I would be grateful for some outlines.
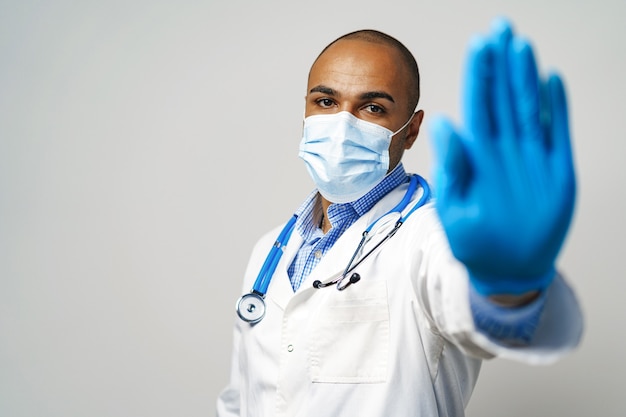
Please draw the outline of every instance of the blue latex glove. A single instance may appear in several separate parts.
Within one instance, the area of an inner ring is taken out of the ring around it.
[[[491,35],[475,38],[470,44],[466,70],[463,102],[464,130],[456,130],[450,121],[442,117],[435,118],[429,126],[435,155],[434,183],[437,198],[436,205],[453,253],[468,269],[472,283],[478,292],[484,295],[501,294],[516,294],[545,289],[553,279],[555,272],[555,261],[569,228],[575,203],[575,174],[572,159],[565,92],[561,79],[555,74],[549,75],[545,81],[540,80],[532,48],[527,41],[515,36],[508,21],[499,18],[493,22]]]

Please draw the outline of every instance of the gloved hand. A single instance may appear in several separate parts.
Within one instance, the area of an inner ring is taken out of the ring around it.
[[[543,289],[549,285],[555,274],[555,261],[569,228],[575,203],[575,175],[572,158],[565,91],[560,77],[552,73],[545,81],[540,79],[532,49],[527,41],[514,35],[510,23],[502,18],[493,22],[491,35],[473,39],[469,46],[463,99],[464,125],[462,130],[455,129],[450,121],[442,116],[432,120],[430,131],[435,157],[434,183],[437,209],[454,255],[467,267],[472,284],[482,295],[517,294]]]

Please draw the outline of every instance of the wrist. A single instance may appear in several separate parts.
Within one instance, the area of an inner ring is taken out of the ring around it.
[[[524,345],[530,343],[539,324],[540,318],[544,308],[546,300],[546,291],[537,293],[523,305],[511,306],[505,306],[497,304],[493,302],[493,297],[487,297],[478,293],[474,288],[470,288],[470,304],[473,317],[477,329],[490,337],[512,345]]]
[[[537,290],[518,295],[504,294],[493,294],[486,297],[492,303],[498,306],[503,307],[507,307],[511,308],[522,307],[531,303],[537,299],[543,293]]]

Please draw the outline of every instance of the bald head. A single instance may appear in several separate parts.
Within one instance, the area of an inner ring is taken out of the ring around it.
[[[340,41],[353,40],[382,45],[392,48],[398,54],[399,62],[405,69],[401,72],[406,79],[408,101],[407,106],[408,114],[412,114],[416,109],[420,96],[420,82],[419,69],[416,61],[412,53],[398,40],[382,32],[374,30],[367,29],[365,30],[360,30],[346,34],[336,39],[325,47],[315,60],[312,67],[328,49]]]

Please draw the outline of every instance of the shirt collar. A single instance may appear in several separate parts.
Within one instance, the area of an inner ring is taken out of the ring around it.
[[[351,205],[353,209],[357,212],[359,217],[366,213],[387,194],[401,184],[406,180],[406,173],[401,163],[400,163],[388,174],[371,190],[362,197],[355,201],[347,204]]]
[[[350,203],[332,203],[328,211],[341,209],[340,211],[350,208],[356,213],[357,218],[366,213],[389,192],[404,182],[407,176],[402,163],[400,163],[373,188],[362,197]],[[318,197],[320,192],[313,190],[295,213],[298,217],[295,228],[305,239],[317,230],[321,221],[322,211],[321,201]]]

